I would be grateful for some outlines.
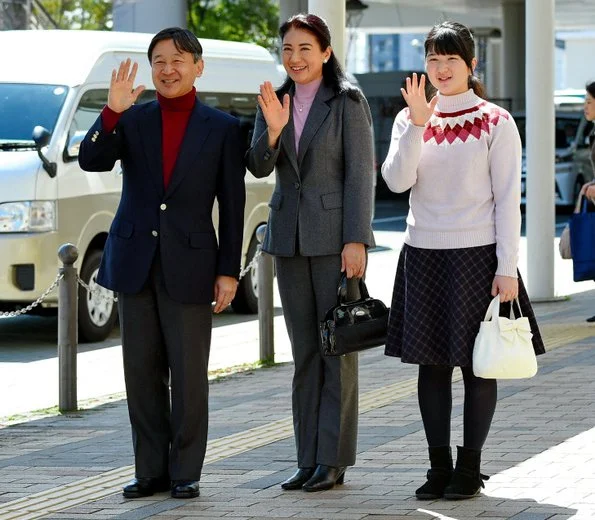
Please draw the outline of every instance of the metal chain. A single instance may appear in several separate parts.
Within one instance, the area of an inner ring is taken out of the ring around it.
[[[249,264],[243,269],[241,271],[239,277],[240,280],[254,267],[257,265],[258,258],[261,256],[262,252],[260,248],[258,248],[253,258]]]
[[[54,281],[42,295],[36,300],[24,308],[14,311],[0,312],[0,318],[15,317],[25,314],[40,304],[57,285],[64,275],[60,272]],[[105,292],[100,289],[91,289],[77,274],[77,281],[88,293],[93,294],[104,300],[114,302],[118,301],[117,297],[112,295],[110,296],[106,295]],[[241,270],[239,278],[242,279],[251,269],[257,265],[258,259],[262,253],[260,249],[258,249],[250,263],[245,268]]]
[[[25,314],[30,311],[41,303],[53,289],[57,286],[59,282],[64,276],[62,273],[59,273],[54,281],[50,286],[39,298],[29,305],[21,309],[14,311],[4,312],[0,312],[0,318],[14,317]]]
[[[117,302],[118,300],[117,296],[115,296],[113,292],[106,289],[101,289],[97,288],[92,290],[77,274],[77,281],[79,285],[80,285],[90,294],[98,296],[101,299],[108,302]],[[107,290],[111,293],[110,295],[106,294]]]

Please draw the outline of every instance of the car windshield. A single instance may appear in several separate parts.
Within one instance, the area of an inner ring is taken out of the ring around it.
[[[576,138],[578,128],[581,121],[580,117],[557,115],[555,122],[555,148],[567,148],[573,145]],[[517,116],[515,118],[521,139],[523,148],[526,146],[526,140],[525,135],[526,123],[525,116]]]
[[[44,127],[52,133],[68,91],[67,87],[55,85],[21,84],[0,83],[0,143],[4,144],[32,142],[32,133],[35,126],[39,125]]]

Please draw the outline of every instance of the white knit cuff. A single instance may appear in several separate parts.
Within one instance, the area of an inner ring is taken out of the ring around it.
[[[518,260],[516,259],[502,259],[498,258],[498,266],[496,271],[496,275],[505,276],[516,278],[518,277],[518,272],[517,268]]]

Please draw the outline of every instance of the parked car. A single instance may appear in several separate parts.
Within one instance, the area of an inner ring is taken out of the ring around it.
[[[563,108],[556,109],[555,116],[555,202],[557,206],[573,206],[580,190],[584,183],[593,179],[593,170],[590,160],[589,135],[593,129],[593,123],[586,120],[582,111],[582,103],[562,103]],[[523,146],[521,188],[522,204],[526,202],[526,167],[525,134],[526,121],[524,113],[517,113],[513,115],[517,124]]]

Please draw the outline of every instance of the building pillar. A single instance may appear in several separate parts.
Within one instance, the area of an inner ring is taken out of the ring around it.
[[[516,0],[505,0],[502,5],[503,9],[503,33],[502,35],[504,55],[504,97],[511,98],[512,101],[511,106],[513,110],[522,110],[525,106],[525,43],[526,39],[525,32],[525,4]]]
[[[346,33],[346,13],[345,2],[341,0],[308,0],[308,12],[315,14],[325,20],[330,28],[333,51],[342,66],[345,67]]]
[[[526,127],[527,183],[526,192],[527,278],[527,286],[530,298],[534,300],[546,300],[554,298],[554,257],[553,242],[555,223],[555,206],[554,202],[555,182],[555,146],[554,135],[555,115],[553,94],[554,88],[555,0],[526,0]]]
[[[167,2],[160,0],[136,0],[133,2],[126,0],[114,0],[113,7],[113,31],[121,31],[155,33],[163,29],[169,27],[178,27],[187,28],[187,4],[186,0],[171,0]]]
[[[0,30],[25,30],[30,28],[31,10],[31,0],[2,0],[0,3]]]
[[[280,21],[279,25],[285,22],[290,16],[300,13],[304,13],[308,12],[308,0],[279,0],[279,17]]]

